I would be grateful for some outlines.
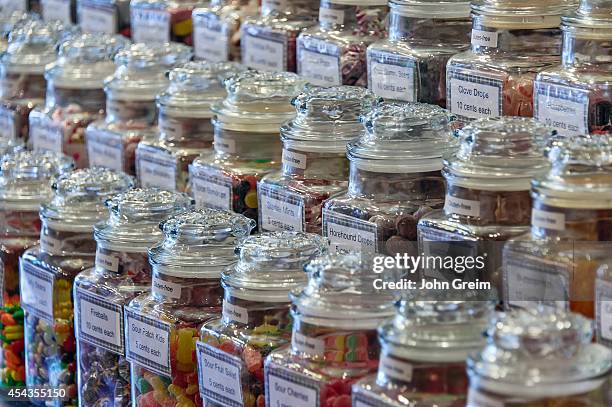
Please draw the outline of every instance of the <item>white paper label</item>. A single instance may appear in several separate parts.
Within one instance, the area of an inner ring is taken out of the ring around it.
[[[151,370],[166,376],[170,376],[169,338],[170,334],[170,325],[157,319],[153,319],[129,309],[127,307],[125,311],[126,351],[126,355],[127,359]]]
[[[143,188],[152,187],[156,187],[170,191],[176,191],[176,159],[169,154],[158,150],[151,150],[144,148],[137,148],[136,152],[136,156],[139,182]]]
[[[152,292],[168,298],[179,299],[181,298],[182,285],[180,284],[162,280],[155,276],[153,276],[152,281]]]
[[[242,361],[238,358],[228,354],[207,344],[196,342],[200,391],[203,399],[211,400],[224,406],[235,407],[239,407],[244,406],[243,402],[241,380],[240,382],[241,375]]]
[[[87,130],[87,135],[86,139],[89,163],[90,167],[98,166],[123,171],[123,146],[121,136],[113,133],[95,130]],[[99,141],[104,140],[105,142]]]
[[[20,278],[21,304],[24,309],[49,323],[53,322],[53,277],[51,273],[27,261],[20,260]]]
[[[471,407],[504,407],[504,402],[496,400],[475,390],[470,388],[468,392],[468,396],[467,405]]]
[[[303,231],[304,213],[304,200],[298,195],[281,188],[277,188],[263,183],[258,183],[258,197],[261,215],[260,224],[263,231]]]
[[[132,38],[135,43],[165,43],[170,41],[170,15],[167,11],[136,7],[131,7],[131,16]]]
[[[342,81],[340,73],[340,59],[338,55],[330,55],[310,49],[301,48],[299,51],[298,73],[311,83],[317,86],[334,86],[341,85]],[[316,45],[320,49],[324,49],[328,46],[322,41],[315,41],[322,44]],[[308,42],[310,46],[315,46],[314,39]]]
[[[267,369],[266,386],[266,405],[278,407],[310,407],[318,405],[319,397],[318,387],[309,379],[297,373],[289,370],[274,366]]]
[[[487,77],[477,72],[464,70],[460,73],[453,70],[449,70],[449,76],[448,80],[450,85],[448,89],[448,106],[452,113],[469,118],[476,118],[499,117],[502,111],[502,81],[491,77]]]
[[[540,121],[556,129],[560,134],[569,135],[579,135],[588,133],[588,115],[589,95],[587,91],[562,86],[558,86],[540,82],[536,82],[535,87],[535,94],[534,117]]]
[[[213,62],[221,62],[229,60],[229,37],[222,31],[222,23],[215,21],[214,25],[210,19],[206,21],[208,25],[204,24],[205,21],[194,22],[193,32],[194,48],[195,58],[202,59]]]
[[[413,368],[412,364],[405,362],[392,358],[387,355],[383,355],[380,360],[379,365],[379,372],[396,379],[408,382],[412,381],[412,376]]]
[[[71,0],[42,0],[41,4],[42,6],[42,14],[44,21],[51,21],[58,20],[66,24],[71,24]]]
[[[224,320],[230,322],[232,321],[237,322],[244,324],[248,324],[248,311],[246,308],[227,302],[224,298],[223,302],[222,315]]]
[[[458,215],[471,216],[477,217],[480,216],[480,201],[468,200],[455,197],[450,195],[446,195],[444,208],[446,212],[453,213]]]
[[[564,308],[568,296],[567,292],[568,288],[568,274],[567,269],[564,265],[540,259],[536,260],[529,260],[521,258],[520,263],[513,261],[507,261],[504,272],[506,277],[504,282],[506,291],[506,300],[510,305],[525,308],[533,308],[533,306],[539,304]]]
[[[332,254],[344,251],[361,251],[371,253],[375,253],[377,243],[376,241],[377,237],[376,224],[370,222],[357,219],[349,216],[324,209],[323,212],[323,227],[324,235],[330,240],[330,251]]]
[[[612,283],[598,279],[596,281],[596,319],[599,333],[602,338],[607,341],[612,341]]]
[[[95,266],[112,272],[119,272],[119,258],[115,256],[104,253],[97,249],[95,260]]]
[[[414,65],[404,66],[390,64],[380,63],[376,61],[372,61],[369,66],[370,74],[370,78],[369,87],[376,95],[388,99],[412,102],[416,101],[415,82],[414,71],[415,73]]]
[[[21,11],[23,12],[27,11],[27,0],[0,0],[0,9],[1,15],[6,16],[10,16],[13,12],[17,11]]]
[[[475,29],[472,29],[471,36],[471,44],[477,46],[481,46],[493,48],[496,48],[498,44],[498,35],[499,35],[497,31],[487,31]]]
[[[117,13],[115,8],[111,7],[97,7],[89,5],[81,5],[79,18],[80,18],[79,25],[84,32],[93,33],[102,33],[113,34],[117,32],[118,25],[117,24]]]
[[[565,214],[563,213],[551,212],[537,209],[533,208],[532,211],[531,222],[533,226],[546,229],[562,231],[565,230]]]
[[[61,254],[62,250],[62,241],[44,233],[41,233],[40,240],[39,239],[40,246],[42,251],[52,254]]]
[[[78,327],[78,338],[94,345],[102,347],[114,353],[123,354],[124,350],[123,341],[123,319],[122,306],[118,304],[110,302],[104,298],[77,287],[76,294]]]
[[[15,120],[16,113],[10,110],[3,106],[0,106],[0,138],[6,140],[15,140],[18,135],[18,131]]]
[[[283,149],[282,154],[282,164],[291,167],[299,169],[307,169],[307,156],[304,154],[297,153],[289,150]]]
[[[47,150],[45,151],[62,152],[63,144],[63,130],[61,126],[48,120],[42,120],[45,122],[37,121],[31,124],[29,130],[30,134],[29,134],[32,141],[33,150],[38,151]]]
[[[332,25],[340,25],[344,24],[345,14],[344,10],[340,9],[336,9],[324,7],[319,8],[319,22],[323,24]]]
[[[212,174],[208,175],[194,171],[190,173],[193,193],[197,208],[202,208],[206,207],[215,209],[226,210],[231,210],[232,191],[230,179],[224,176],[219,175],[217,176]]]
[[[215,150],[220,152],[227,153],[236,153],[236,140],[232,139],[221,137],[216,134],[214,136],[214,146]]]
[[[292,346],[299,351],[310,355],[317,356],[323,356],[325,353],[325,341],[321,339],[309,337],[302,334],[294,331],[292,335]]]
[[[285,71],[285,43],[262,38],[255,37],[247,33],[243,34],[243,42],[242,46],[243,54],[243,64],[250,68],[268,71]]]

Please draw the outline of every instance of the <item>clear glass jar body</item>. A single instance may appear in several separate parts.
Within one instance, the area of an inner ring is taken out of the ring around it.
[[[265,0],[262,5],[262,16],[258,18],[247,18],[241,26],[241,59],[243,64],[250,68],[267,71],[281,71],[296,72],[297,68],[296,59],[296,42],[299,35],[303,30],[316,24],[316,17],[319,4],[319,0],[300,0],[288,2],[280,2],[272,0]]]
[[[70,25],[76,22],[76,0],[40,0],[41,11],[40,10],[43,20],[47,22],[58,21],[66,25]]]
[[[610,268],[612,265],[612,261],[607,261],[598,268],[595,284],[595,319],[594,317],[596,337],[597,342],[612,349],[612,329],[609,321],[612,310],[610,304],[612,304],[612,272]]]
[[[130,36],[130,15],[129,10],[130,0],[77,0],[77,8],[78,22],[83,32],[114,34],[118,33],[128,37]]]
[[[194,8],[199,5],[202,5],[203,1],[197,0],[130,0],[130,9],[131,37],[135,43],[141,43],[158,44],[172,42],[181,42],[192,46],[192,24],[191,15]]]
[[[389,33],[388,39],[381,39],[368,46],[367,53],[368,88],[377,95],[389,100],[430,103],[446,108],[446,65],[450,57],[469,48],[469,35],[471,27],[468,8],[462,16],[457,16],[467,3],[457,2],[428,2],[422,3],[430,7],[427,18],[419,13],[411,13],[411,5],[404,6],[399,2],[390,2]],[[446,8],[443,13],[441,8]]]
[[[240,62],[241,58],[240,37],[242,23],[246,18],[256,16],[258,9],[257,1],[251,0],[217,0],[212,2],[210,8],[197,8],[193,10],[193,37],[194,55],[196,59],[201,59],[215,62],[232,61]]]
[[[607,19],[594,19],[592,23],[584,25],[580,19],[569,17],[562,18],[563,41],[562,64],[538,73],[534,86],[534,117],[543,122],[552,126],[562,134],[573,135],[596,133],[612,133],[611,111],[612,107],[612,64],[608,57],[612,51],[609,39],[612,34],[612,20],[608,15]]]
[[[542,12],[543,16],[538,14],[539,7],[532,8],[532,16],[511,15],[509,10],[507,16],[481,13],[474,8],[471,50],[452,56],[448,62],[446,76],[447,106],[449,110],[464,120],[479,118],[507,116],[533,117],[533,82],[537,73],[559,63],[561,47],[561,33],[558,27],[563,8],[561,4],[551,5],[558,9],[555,14]]]
[[[386,23],[387,11],[386,2],[382,1],[377,5],[360,5],[360,1],[348,6],[344,1],[337,5],[331,0],[322,0],[319,18],[319,26],[308,29],[299,35],[297,42],[297,72],[311,83],[320,86],[350,85],[367,87],[366,50],[369,44],[379,38],[386,36]]]

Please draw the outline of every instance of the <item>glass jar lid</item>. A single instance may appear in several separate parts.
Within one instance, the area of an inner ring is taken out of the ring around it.
[[[365,131],[360,139],[350,142],[347,146],[347,157],[360,169],[376,172],[397,173],[407,173],[437,171],[442,168],[442,156],[454,151],[458,145],[453,129],[454,115],[439,106],[420,103],[383,103],[361,118]]]
[[[555,28],[559,26],[561,16],[573,10],[578,5],[578,0],[474,0],[471,4],[473,15],[476,21],[482,22],[482,24],[488,27],[504,29],[515,29],[524,28],[528,29],[549,28]]]
[[[159,108],[174,110],[172,114],[192,118],[209,118],[213,116],[210,109],[212,104],[221,100],[227,95],[222,82],[233,75],[246,69],[242,66],[233,62],[212,62],[198,61],[187,63],[170,71],[169,75],[170,83],[169,87],[162,93],[157,98]]]
[[[52,195],[51,182],[55,177],[70,171],[74,168],[74,160],[62,154],[48,151],[27,151],[23,150],[4,156],[0,163],[0,206],[4,209],[36,212],[42,203],[51,199]]]
[[[412,17],[440,19],[466,18],[470,16],[470,2],[465,0],[390,0],[389,5],[391,12],[397,15],[408,17]]]
[[[0,137],[0,159],[6,155],[18,152],[26,149],[23,139],[19,138],[6,138]]]
[[[169,83],[166,72],[174,67],[188,62],[192,56],[191,47],[179,43],[149,44],[138,43],[118,52],[115,58],[116,71],[105,82],[105,90],[108,96],[121,100],[154,100],[157,95],[166,89]]]
[[[548,154],[551,164],[550,171],[541,177],[532,180],[532,195],[534,199],[552,206],[564,208],[612,209],[612,185],[610,181],[612,177],[612,141],[609,135],[600,135],[575,136],[564,138],[553,145]]]
[[[23,24],[29,21],[38,19],[36,15],[21,11],[14,11],[9,14],[5,14],[0,12],[0,32],[3,38],[6,39],[12,30],[16,28],[19,24]]]
[[[460,145],[458,150],[445,157],[443,173],[449,183],[460,186],[485,190],[520,191],[526,191],[530,189],[530,182],[534,177],[542,175],[550,167],[544,153],[548,142],[556,131],[532,118],[511,117],[481,119],[472,122],[458,131]]]
[[[306,265],[304,269],[308,275],[308,284],[292,291],[290,295],[293,305],[292,312],[302,320],[316,325],[333,326],[354,329],[375,329],[386,319],[394,315],[394,305],[397,299],[396,293],[390,290],[380,290],[375,288],[375,280],[389,280],[397,270],[387,269],[382,273],[374,273],[371,261],[353,253],[343,255],[328,255],[317,258]]]
[[[363,127],[359,120],[360,116],[370,111],[375,106],[379,99],[370,91],[363,88],[351,86],[341,86],[326,88],[307,85],[302,93],[301,93],[291,101],[297,112],[297,116],[292,120],[284,124],[280,129],[282,141],[286,147],[291,147],[301,151],[341,153],[345,151],[348,142],[360,136],[363,131]]]
[[[251,233],[255,226],[255,222],[251,219],[236,213],[207,208],[185,212],[172,216],[161,224],[164,236],[163,241],[149,250],[149,260],[154,270],[167,275],[186,278],[219,278],[223,270],[236,261],[234,253],[236,245]]]
[[[80,169],[61,176],[52,183],[54,195],[51,201],[42,205],[40,209],[41,219],[48,225],[58,230],[81,231],[87,232],[92,231],[95,224],[108,216],[108,212],[105,207],[104,202],[109,197],[128,190],[134,186],[134,179],[125,173],[99,167]]]
[[[60,39],[61,32],[63,26],[56,23],[47,23],[37,20],[33,20],[17,26],[9,35],[9,44],[6,52],[0,56],[0,70],[2,71],[18,73],[43,74],[45,70],[46,65],[56,60],[57,56],[57,44]]]
[[[562,28],[566,31],[572,30],[575,27],[583,27],[599,30],[605,30],[605,36],[602,32],[602,39],[609,39],[611,35],[609,31],[612,27],[612,0],[580,0],[580,4],[578,8],[570,14],[562,17]]]
[[[114,245],[129,244],[129,250],[121,249],[122,251],[145,252],[151,247],[162,239],[162,233],[159,227],[160,222],[175,214],[179,213],[191,208],[193,201],[189,196],[183,193],[166,191],[155,188],[139,189],[128,190],[109,199],[105,203],[111,215],[107,220],[95,225],[94,235],[99,246],[111,249]]]
[[[90,89],[102,89],[105,78],[112,74],[114,70],[113,58],[117,52],[129,45],[129,40],[122,36],[98,33],[96,34],[83,34],[69,38],[61,44],[57,60],[45,69],[45,78],[56,86],[67,88]]]
[[[552,397],[557,398],[586,393],[599,387],[607,380],[612,368],[612,351],[604,346],[592,343],[592,323],[581,315],[559,310],[541,308],[529,311],[522,310],[501,314],[491,322],[488,332],[488,343],[481,351],[470,356],[467,361],[471,384],[499,395],[539,398]]]
[[[303,270],[305,264],[317,256],[327,252],[327,241],[321,236],[312,233],[284,231],[280,232],[270,232],[252,236],[244,240],[238,247],[236,251],[239,258],[236,264],[223,272],[222,283],[226,290],[231,290],[232,295],[248,300],[274,302],[289,302],[289,291],[307,282],[307,277]]]
[[[225,81],[227,96],[223,101],[212,106],[212,111],[216,114],[215,125],[230,130],[244,130],[245,125],[256,132],[277,132],[280,124],[294,117],[295,112],[291,105],[291,100],[301,92],[306,82],[295,74],[287,72],[271,72],[245,71],[230,78]]]
[[[485,339],[483,335],[494,313],[495,304],[491,301],[418,301],[402,300],[398,309],[395,318],[379,328],[379,337],[381,344],[390,354],[416,362],[446,363],[463,362],[469,354],[482,348],[485,344]]]

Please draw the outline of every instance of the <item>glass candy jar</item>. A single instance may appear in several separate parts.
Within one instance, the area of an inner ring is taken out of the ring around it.
[[[504,294],[509,306],[531,307],[537,303],[567,307],[590,318],[594,316],[594,290],[597,267],[611,258],[612,204],[612,186],[610,182],[612,167],[612,142],[607,135],[570,137],[555,145],[549,153],[552,166],[548,173],[535,179],[532,183],[533,208],[531,215],[531,233],[512,239],[503,249],[503,272]]]
[[[393,255],[400,253],[416,253],[417,221],[427,213],[444,205],[445,183],[440,172],[442,165],[442,156],[455,148],[456,144],[451,127],[453,116],[439,106],[416,103],[412,104],[390,104],[380,104],[364,117],[365,133],[361,138],[348,144],[347,155],[350,161],[348,193],[331,198],[324,204],[322,226],[323,234],[329,238],[332,252],[350,250]]]
[[[297,42],[297,72],[311,83],[321,86],[351,85],[367,87],[366,50],[368,45],[377,39],[386,36],[387,0],[322,0],[319,15],[319,25],[308,29],[299,35]]]
[[[151,189],[133,189],[108,199],[106,204],[110,211],[110,219],[96,225],[94,234],[97,245],[95,267],[79,274],[74,281],[75,328],[78,358],[78,383],[80,406],[93,406],[99,404],[117,407],[130,405],[130,368],[125,356],[125,347],[122,327],[124,319],[123,307],[139,294],[151,290],[151,270],[148,260],[147,251],[162,239],[159,223],[172,215],[190,209],[191,199],[186,195]]]
[[[146,139],[139,143],[136,150],[136,169],[141,186],[154,186],[169,190],[187,191],[188,182],[188,168],[192,161],[200,155],[212,151],[213,133],[211,105],[222,100],[226,93],[222,83],[224,79],[243,70],[238,64],[224,62],[212,63],[202,62],[191,62],[173,69],[169,74],[170,86],[157,97],[159,139]]]
[[[564,311],[546,312],[536,309],[531,312],[521,311],[502,314],[493,320],[488,331],[488,344],[479,352],[471,355],[467,361],[470,384],[467,407],[505,406],[522,407],[575,406],[610,406],[610,374],[612,367],[612,352],[602,345],[591,343],[592,337],[591,322],[582,316]]]
[[[43,20],[47,22],[58,21],[66,25],[70,25],[76,22],[76,0],[39,0],[40,2],[41,10],[40,10]]]
[[[74,158],[78,168],[86,168],[89,164],[85,140],[85,130],[88,124],[101,117],[105,108],[105,100],[103,88],[103,80],[114,71],[112,59],[117,51],[128,43],[122,37],[103,34],[85,34],[76,36],[62,43],[57,61],[45,69],[47,84],[45,108],[34,108],[29,117],[30,139],[33,150],[46,150],[66,153]]]
[[[294,290],[291,295],[293,324],[291,345],[272,352],[265,361],[266,406],[289,405],[333,407],[347,407],[351,405],[351,385],[365,376],[377,371],[380,348],[375,330],[381,323],[394,314],[395,295],[392,291],[375,289],[374,280],[385,276],[374,273],[370,262],[361,260],[357,254],[343,255],[329,255],[313,261],[304,268],[309,275],[309,283],[303,288]]]
[[[269,71],[281,71],[296,72],[296,41],[299,34],[305,29],[316,24],[316,18],[319,0],[262,0],[261,17],[255,18],[247,18],[241,28],[241,58],[244,65],[250,68]]]
[[[505,241],[529,231],[532,202],[529,189],[531,179],[544,174],[548,169],[548,160],[543,156],[546,143],[554,133],[552,129],[530,118],[506,117],[502,118],[478,119],[460,130],[460,147],[458,151],[445,158],[443,172],[447,182],[447,192],[444,209],[431,212],[420,219],[418,225],[419,248],[426,254],[448,256],[487,256],[484,268],[461,273],[448,269],[424,268],[425,277],[451,281],[458,278],[468,281],[480,280],[490,282],[501,294],[502,286],[502,248]]]
[[[77,0],[77,10],[79,25],[83,32],[114,34],[118,33],[128,37],[130,36],[130,19],[129,10],[130,0]]]
[[[3,157],[0,166],[0,278],[2,289],[0,303],[1,342],[3,351],[0,357],[0,389],[8,390],[12,387],[25,387],[24,336],[24,313],[20,305],[18,261],[25,250],[37,244],[40,233],[40,222],[38,211],[40,204],[51,197],[50,181],[56,176],[69,171],[75,165],[69,157],[49,152],[31,152],[21,151]]]
[[[389,100],[430,103],[446,108],[446,64],[450,57],[469,48],[469,34],[471,26],[469,16],[469,2],[462,0],[391,0],[389,4],[390,10],[388,39],[381,39],[368,46],[367,57],[368,87],[377,95]]]
[[[318,235],[295,232],[272,232],[249,237],[238,248],[239,259],[237,264],[226,269],[222,276],[224,295],[222,317],[206,323],[202,328],[197,348],[198,361],[201,374],[200,391],[207,406],[241,405],[245,407],[264,406],[264,360],[270,352],[290,342],[291,336],[291,319],[289,315],[289,291],[305,284],[307,279],[302,267],[310,260],[326,251],[326,242]],[[212,366],[225,366],[228,374],[220,376]],[[224,383],[225,389],[221,390],[217,383]]]
[[[136,148],[141,140],[156,137],[157,127],[156,96],[168,87],[167,71],[180,64],[187,62],[191,57],[191,49],[181,44],[173,43],[161,45],[134,44],[118,53],[115,59],[116,69],[113,75],[105,80],[106,104],[106,118],[93,123],[86,130],[87,147],[91,166],[101,166],[123,171],[133,175],[136,174]]]
[[[46,83],[44,76],[45,66],[57,58],[56,45],[60,35],[60,26],[56,24],[50,24],[39,21],[30,21],[12,30],[9,39],[9,45],[6,52],[0,55],[0,137],[4,139],[13,139],[18,138],[28,140],[28,117],[31,110],[37,105],[45,103]]]
[[[465,361],[468,355],[482,348],[485,344],[483,334],[493,314],[494,305],[490,302],[482,301],[417,301],[403,300],[394,319],[378,329],[378,335],[381,346],[381,355],[377,375],[368,376],[353,385],[353,406],[399,407],[420,405],[441,406],[465,406],[468,387],[468,379],[466,371]]]
[[[562,17],[563,47],[561,65],[539,72],[534,85],[534,117],[556,128],[561,134],[572,135],[595,133],[603,133],[612,134],[612,41],[612,0],[581,0],[580,8],[570,15]]]
[[[216,116],[212,121],[214,128],[214,152],[203,155],[196,159],[190,167],[190,177],[191,189],[196,201],[196,206],[232,210],[253,219],[258,218],[257,182],[265,175],[279,168],[282,148],[279,136],[279,128],[282,123],[293,117],[295,113],[289,101],[303,89],[304,82],[293,73],[275,73],[247,71],[228,79],[225,83],[228,95],[223,102],[213,105],[212,110]]]
[[[126,354],[131,366],[132,407],[146,407],[163,405],[202,406],[198,386],[198,376],[196,358],[196,342],[202,324],[221,313],[223,294],[219,278],[222,270],[235,262],[234,251],[236,244],[251,233],[255,223],[241,215],[212,209],[203,209],[173,216],[163,224],[164,240],[148,252],[153,272],[152,291],[136,297],[125,308],[126,342]]]
[[[520,1],[478,0],[472,3],[472,19],[471,50],[453,56],[448,62],[446,79],[447,105],[449,110],[464,120],[479,118],[507,116],[522,116],[531,117],[533,113],[533,82],[538,72],[559,63],[561,47],[560,16],[570,10],[575,4],[575,0],[542,0],[535,2]]]
[[[323,204],[328,198],[345,190],[348,183],[349,163],[346,157],[346,144],[361,135],[363,129],[358,118],[372,109],[376,101],[372,93],[360,88],[345,86],[327,88],[308,87],[292,101],[297,111],[297,117],[281,126],[281,139],[283,143],[282,170],[266,175],[258,184],[260,231],[285,230],[303,231],[321,233],[321,215]]]
[[[133,179],[124,174],[101,168],[77,170],[58,178],[53,184],[54,196],[51,201],[42,205],[40,211],[42,226],[39,245],[27,250],[20,260],[20,281],[22,306],[25,312],[25,343],[26,381],[28,389],[56,389],[57,394],[47,394],[48,398],[41,400],[33,390],[31,400],[35,405],[48,406],[75,406],[77,402],[76,371],[76,349],[73,320],[72,282],[78,273],[94,265],[95,243],[93,236],[93,226],[107,216],[104,199],[133,187]]]
[[[192,45],[192,22],[191,17],[194,7],[204,4],[204,0],[130,0],[130,12],[131,34],[133,41],[137,43],[162,44],[173,41],[178,42],[182,42],[188,45]]]
[[[258,11],[258,2],[254,0],[211,0],[210,7],[194,9],[192,14],[193,24],[193,43],[195,58],[214,62],[235,61],[240,62],[241,58],[240,51],[240,30],[242,22],[248,17],[256,16]]]

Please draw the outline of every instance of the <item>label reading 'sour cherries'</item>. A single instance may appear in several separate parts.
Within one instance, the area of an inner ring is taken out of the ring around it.
[[[93,345],[98,346],[117,354],[123,355],[124,351],[123,334],[123,314],[121,305],[114,303],[103,297],[94,294],[77,286],[76,293],[76,315],[78,323],[77,330],[78,338]]]
[[[229,60],[229,36],[225,29],[224,23],[220,21],[219,17],[212,13],[208,13],[200,18],[194,18],[193,24],[194,53],[197,59],[202,59],[213,62],[221,62]]]
[[[286,189],[264,183],[258,183],[258,198],[260,210],[260,223],[262,231],[295,231],[299,232],[304,230],[304,201],[302,197],[297,194],[287,191]]]
[[[115,34],[118,28],[117,17],[117,9],[112,6],[104,6],[96,3],[91,1],[83,1],[80,6],[79,15],[79,25],[84,32],[91,33],[98,33]]]
[[[269,38],[264,38],[259,36],[255,36],[247,32],[243,32],[242,41],[242,63],[246,66],[250,68],[267,71],[282,71],[286,70],[286,59],[287,37],[271,36]]]
[[[229,322],[233,321],[244,324],[248,324],[248,309],[236,305],[229,302],[224,299],[223,301],[222,314],[224,321]]]
[[[499,117],[502,112],[502,90],[503,80],[480,72],[468,70],[460,70],[452,68],[448,70],[447,83],[448,83],[447,92],[447,107],[450,108],[451,112],[460,116],[472,119],[494,117]]]
[[[126,352],[127,359],[162,375],[169,376],[171,372],[169,347],[170,329],[170,325],[158,319],[154,319],[126,307],[125,312]]]
[[[53,275],[48,271],[25,260],[20,260],[20,299],[22,307],[28,312],[44,320],[49,323],[52,323],[54,315],[53,310],[53,286],[54,282]]]
[[[478,201],[463,199],[455,197],[451,195],[446,195],[444,210],[448,213],[467,216],[472,216],[476,217],[480,216],[480,202]]]
[[[347,251],[361,251],[371,253],[376,252],[377,246],[377,232],[375,223],[362,220],[346,215],[325,209],[323,209],[323,219],[322,223],[324,236],[327,237],[330,243],[330,252],[335,253]]]
[[[136,160],[137,172],[140,183],[143,188],[155,187],[171,191],[176,191],[176,170],[177,164],[176,159],[169,153],[165,151],[145,146],[139,146],[136,151]]]
[[[311,379],[297,372],[270,363],[266,368],[266,384],[265,388],[266,396],[266,406],[310,407],[319,405],[319,386]]]
[[[149,43],[153,44],[162,43],[166,43],[170,41],[170,15],[168,11],[152,9],[145,7],[135,6],[131,6],[130,14],[131,18],[132,38],[135,43]]]
[[[71,24],[71,0],[42,0],[41,2],[42,14],[44,21],[52,21],[57,20],[63,23],[67,24]]]
[[[244,406],[242,392],[241,379],[242,361],[238,358],[209,345],[198,341],[196,344],[198,365],[199,383],[200,392],[203,399],[209,400],[230,407],[239,407]]]
[[[597,279],[595,286],[596,321],[597,322],[598,340],[608,346],[612,345],[612,282],[599,279]]]
[[[565,214],[558,212],[553,212],[536,209],[532,209],[532,215],[531,220],[532,226],[546,229],[562,231],[565,230]]]
[[[376,95],[387,99],[414,102],[417,98],[416,94],[415,75],[415,63],[412,59],[380,51],[374,51],[368,53],[368,72],[369,78],[368,83],[369,87]]]
[[[535,86],[534,116],[537,120],[546,124],[556,129],[560,134],[569,135],[579,135],[588,133],[588,117],[589,95],[588,91],[536,81]]]

